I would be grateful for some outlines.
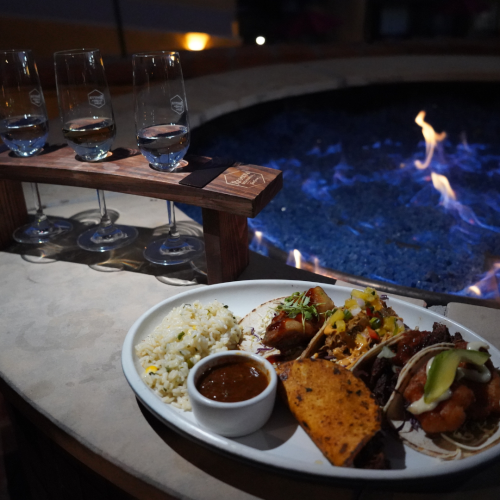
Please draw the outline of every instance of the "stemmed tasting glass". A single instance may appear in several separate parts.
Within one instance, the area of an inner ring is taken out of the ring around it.
[[[36,64],[30,50],[9,50],[0,52],[0,76],[1,80],[0,109],[0,136],[4,143],[17,157],[30,157],[38,154],[43,150],[48,134],[48,121],[44,98],[38,75]],[[71,230],[72,226],[69,222],[60,219],[48,218],[43,212],[37,183],[31,183],[36,211],[35,219],[32,223],[24,225],[14,231],[13,236],[17,242],[35,244],[44,243],[55,237]]]
[[[163,172],[172,172],[188,164],[183,159],[189,147],[190,135],[187,104],[180,61],[178,52],[159,52],[133,54],[134,98],[136,131],[138,147],[153,169]],[[167,200],[167,207],[169,223],[169,233],[167,237],[152,242],[144,249],[144,257],[152,263],[166,265],[176,265],[190,261],[204,251],[204,244],[199,238],[179,233],[176,225],[174,203]]]
[[[115,137],[116,130],[112,105],[101,55],[98,49],[77,49],[68,51],[56,52],[54,56],[57,91],[63,135],[81,161],[94,162],[105,159],[108,155]],[[102,252],[123,247],[133,242],[139,233],[134,227],[113,224],[107,212],[103,190],[97,190],[101,216],[100,224],[80,234],[77,242],[81,248],[91,251]]]

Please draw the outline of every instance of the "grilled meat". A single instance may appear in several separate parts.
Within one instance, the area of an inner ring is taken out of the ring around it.
[[[267,328],[262,343],[268,346],[276,348],[283,352],[299,346],[305,346],[314,336],[322,326],[325,320],[325,313],[334,308],[334,303],[320,286],[310,289],[304,294],[300,294],[288,298],[278,313],[271,321]]]

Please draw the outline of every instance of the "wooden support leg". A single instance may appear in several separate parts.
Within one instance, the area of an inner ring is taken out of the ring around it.
[[[208,283],[212,284],[232,281],[238,278],[249,263],[248,228],[247,217],[232,214],[211,209],[203,208],[203,224],[207,261]]]
[[[21,182],[6,180],[0,180],[0,249],[5,248],[13,242],[12,235],[13,231],[18,227],[28,222],[27,210]]]

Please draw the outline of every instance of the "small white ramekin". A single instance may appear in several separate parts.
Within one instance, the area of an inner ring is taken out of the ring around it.
[[[251,433],[262,427],[268,421],[273,409],[276,395],[277,383],[277,375],[270,362],[258,355],[242,351],[226,351],[207,356],[197,363],[190,371],[187,382],[188,391],[194,415],[199,424],[206,429],[226,437],[240,437]],[[223,402],[215,401],[205,397],[197,390],[196,385],[201,376],[212,367],[242,358],[253,361],[266,375],[269,382],[267,387],[258,395],[248,400],[239,402]]]

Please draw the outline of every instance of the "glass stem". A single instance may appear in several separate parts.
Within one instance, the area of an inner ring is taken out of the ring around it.
[[[112,222],[108,215],[106,206],[105,199],[104,191],[98,189],[97,192],[99,206],[100,210],[101,220],[100,225],[102,228],[106,228],[112,225]]]
[[[114,225],[107,212],[105,200],[104,191],[98,189],[97,191],[101,220],[95,232],[90,239],[93,243],[100,244],[104,242],[111,243],[119,239],[126,238],[127,236],[120,228]]]
[[[175,215],[174,202],[170,201],[167,201],[168,222],[170,227],[169,228],[169,237],[174,239],[179,238],[179,234],[177,230],[176,221]]]
[[[42,235],[48,235],[54,229],[51,221],[47,217],[42,208],[41,200],[39,191],[37,183],[31,183],[36,213],[35,214],[35,219],[32,226],[37,234]]]
[[[44,213],[42,207],[40,195],[37,183],[31,183],[32,190],[33,194],[34,202],[36,213],[36,218],[38,222],[41,222],[47,219],[47,217]]]

